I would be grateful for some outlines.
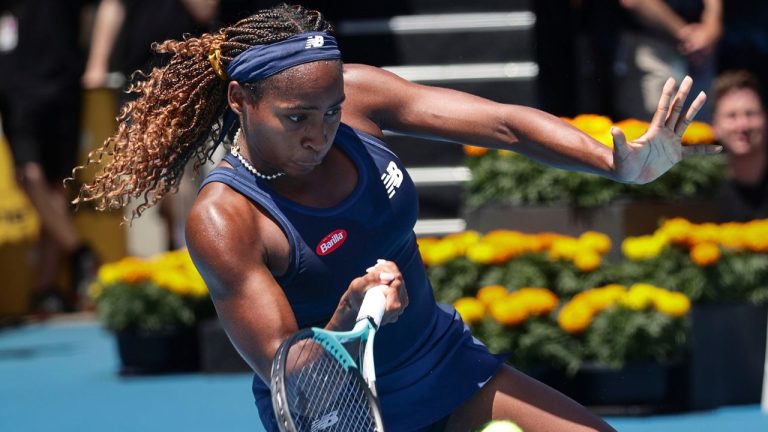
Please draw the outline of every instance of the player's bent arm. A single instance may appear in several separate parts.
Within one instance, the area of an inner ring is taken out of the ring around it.
[[[281,273],[289,257],[288,243],[279,227],[241,195],[233,192],[223,185],[214,183],[203,188],[188,217],[186,226],[187,246],[196,266],[206,283],[221,323],[237,350],[250,366],[265,382],[269,382],[272,360],[281,343],[298,329],[296,320],[287,298],[272,273]],[[353,280],[341,298],[334,314],[324,328],[330,330],[349,330],[353,327],[365,290],[381,283],[380,272],[371,272]],[[389,293],[388,315],[396,314],[403,306],[393,293]],[[404,287],[401,275],[390,265],[389,271],[398,276],[389,283],[395,293],[400,286]],[[396,316],[387,319],[395,321]]]
[[[344,108],[347,122],[364,126],[365,122],[356,117],[368,118],[380,128],[435,138],[453,142],[514,151],[555,167],[590,172],[613,178],[613,155],[611,150],[563,120],[557,117],[537,109],[518,105],[499,103],[463,92],[413,83],[385,70],[365,65],[345,65],[344,76],[347,101]]]
[[[267,267],[265,259],[266,253],[263,237],[253,208],[243,197],[233,193],[220,193],[224,185],[212,184],[204,188],[190,212],[186,226],[187,244],[193,260],[206,283],[221,323],[237,350],[250,366],[265,382],[269,382],[271,362],[281,342],[298,329],[295,318],[286,297]]]

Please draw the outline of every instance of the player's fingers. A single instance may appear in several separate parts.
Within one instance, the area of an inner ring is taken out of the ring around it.
[[[626,138],[623,132],[620,128],[613,126],[610,131],[612,136],[614,144],[614,152],[619,155],[624,155],[629,151],[627,143]]]
[[[693,81],[690,76],[686,76],[683,80],[671,104],[671,108],[665,123],[667,127],[675,128],[680,117],[680,114],[690,91]]]
[[[692,122],[700,110],[704,105],[706,101],[706,95],[702,90],[697,96],[694,100],[684,116],[683,116],[675,127],[675,132],[677,136],[682,137],[690,123]]]
[[[652,120],[652,124],[656,125],[659,127],[664,127],[668,114],[675,86],[675,81],[673,78],[669,78],[664,85],[659,101],[656,112]]]
[[[722,152],[722,146],[718,145],[693,145],[689,146],[684,146],[682,150],[683,150],[683,156],[685,157],[693,155],[710,154],[716,154]]]

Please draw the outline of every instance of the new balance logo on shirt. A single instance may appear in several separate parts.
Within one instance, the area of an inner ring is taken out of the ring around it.
[[[324,37],[321,35],[315,35],[317,36],[312,36],[308,37],[306,42],[305,49],[322,47],[324,44]]]
[[[397,190],[401,186],[403,179],[403,174],[394,161],[390,161],[387,167],[386,172],[382,173],[381,177],[382,181],[390,199],[394,196]]]

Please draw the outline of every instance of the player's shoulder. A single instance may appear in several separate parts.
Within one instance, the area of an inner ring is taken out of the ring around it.
[[[350,87],[355,88],[359,87],[368,89],[375,88],[388,88],[397,82],[404,83],[408,82],[395,74],[382,68],[363,64],[344,64],[343,72],[345,87]]]
[[[186,226],[187,241],[191,247],[208,249],[216,245],[228,244],[232,248],[242,239],[241,232],[252,232],[258,225],[258,219],[259,215],[254,206],[250,204],[244,196],[236,192],[226,185],[218,182],[211,182],[203,187],[188,214]]]

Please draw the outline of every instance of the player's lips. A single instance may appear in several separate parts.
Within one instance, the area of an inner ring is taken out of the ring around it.
[[[306,167],[311,168],[315,167],[321,164],[322,163],[322,159],[318,160],[304,161],[299,161],[295,162],[297,166],[298,165],[302,167]]]

